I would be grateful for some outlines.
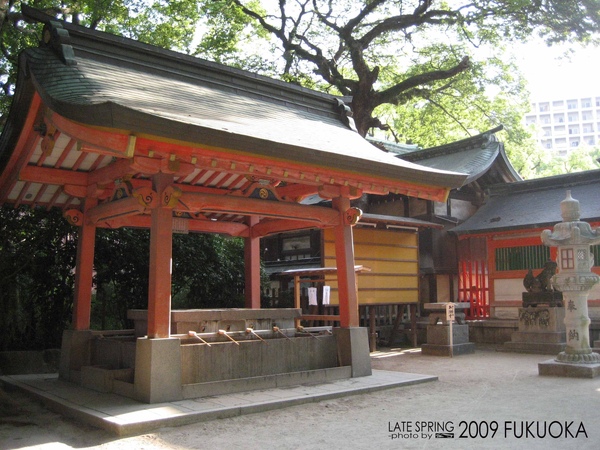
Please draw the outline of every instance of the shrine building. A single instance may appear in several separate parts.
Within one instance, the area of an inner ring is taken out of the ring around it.
[[[59,21],[23,4],[24,17],[44,24],[39,47],[25,49],[20,56],[17,89],[0,141],[0,204],[60,209],[79,232],[72,326],[63,336],[59,377],[99,390],[117,393],[152,403],[252,388],[248,380],[261,376],[267,385],[316,377],[354,377],[371,375],[366,329],[359,327],[353,227],[361,219],[361,211],[349,203],[365,194],[380,195],[398,194],[444,203],[450,190],[463,185],[467,175],[408,162],[373,146],[355,131],[350,110],[340,98],[120,37]],[[270,234],[311,228],[326,229],[332,243],[330,264],[336,272],[340,326],[318,339],[296,326],[301,314],[297,309],[260,311],[260,239]],[[245,239],[245,310],[171,312],[172,232],[233,235]],[[90,329],[96,229],[101,228],[136,227],[150,229],[149,291],[147,311],[135,313],[137,335],[125,338],[116,331]],[[332,201],[328,206],[310,204],[306,199],[315,195]]]

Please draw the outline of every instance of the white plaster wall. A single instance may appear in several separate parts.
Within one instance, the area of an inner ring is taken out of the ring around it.
[[[437,215],[446,215],[447,213],[447,204],[444,202],[434,202],[434,213]]]
[[[460,221],[464,221],[473,215],[477,211],[477,207],[468,201],[453,199],[451,199],[451,208],[452,216],[459,219]]]
[[[522,279],[496,279],[494,282],[494,297],[496,303],[500,303],[504,301],[513,301],[522,299],[522,294],[524,290],[523,283]]]
[[[518,307],[512,306],[503,307],[501,303],[509,301],[518,301],[522,300],[522,294],[524,290],[522,279],[498,279],[494,281],[494,287],[495,307],[492,313],[492,317],[500,319],[518,319]]]
[[[497,305],[492,313],[492,317],[498,319],[513,319],[518,320],[518,307],[498,307]]]
[[[503,307],[501,302],[520,300],[522,299],[522,293],[524,290],[522,279],[503,279],[494,281],[495,306],[493,317],[503,319],[518,319],[518,307],[510,306]],[[590,292],[588,300],[600,300],[600,284],[597,284]],[[592,319],[600,319],[600,307],[589,307],[589,317]]]

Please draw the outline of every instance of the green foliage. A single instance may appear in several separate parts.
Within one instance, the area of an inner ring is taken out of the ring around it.
[[[193,234],[179,235],[175,234],[173,240],[172,309],[197,308],[239,308],[244,306],[244,244],[243,239],[226,238],[222,236],[206,234]],[[148,286],[150,235],[148,230],[123,228],[115,230],[101,229],[97,231],[95,261],[97,293],[93,305],[92,317],[94,321],[93,327],[101,329],[119,329],[127,327],[127,309],[145,309],[148,304]]]
[[[373,0],[358,1],[354,0],[295,2],[283,0],[265,12],[242,0],[233,0],[245,13],[271,34],[280,45],[273,57],[277,59],[283,78],[310,87],[352,97],[352,109],[358,130],[363,134],[379,129],[426,147],[464,138],[502,124],[505,130],[501,136],[513,165],[525,177],[535,176],[540,165],[534,162],[541,157],[528,130],[520,123],[528,102],[526,87],[504,49],[512,42],[524,41],[539,35],[549,44],[576,42],[596,45],[600,28],[600,5],[595,1],[570,1],[480,0],[465,3],[453,2]]]
[[[258,28],[250,18],[246,15],[230,0],[198,1],[201,13],[201,19],[197,25],[198,36],[198,43],[192,54],[221,63],[237,67],[256,67],[257,63],[261,66],[257,71],[270,72],[271,68],[265,66],[263,61],[259,62],[254,58],[248,62],[248,58],[252,53],[246,55],[245,48],[250,47],[255,50],[268,35],[263,29]],[[254,8],[261,10],[260,2],[256,1],[252,2]],[[268,45],[266,41],[261,45]]]
[[[375,110],[375,114],[385,123],[390,125],[390,131],[374,133],[379,137],[416,144],[423,148],[442,145],[484,132],[502,124],[503,130],[496,134],[504,144],[508,156],[516,170],[527,179],[536,173],[535,161],[540,151],[532,138],[531,131],[524,126],[522,118],[529,108],[529,101],[524,80],[520,76],[519,71],[509,56],[500,58],[502,49],[498,47],[493,55],[481,61],[471,58],[471,71],[460,73],[450,81],[444,80],[431,84],[431,89],[420,98],[408,103],[382,105]],[[444,54],[436,45],[426,50],[429,60],[419,64],[413,62],[408,74],[434,70],[445,62],[439,60]],[[465,48],[463,54],[469,50]]]
[[[59,20],[63,20],[163,47],[190,53],[193,44],[197,24],[201,17],[200,3],[189,0],[177,0],[173,1],[157,0],[153,2],[146,0],[77,0],[71,1],[39,0],[25,2],[29,6],[40,9]],[[19,54],[22,49],[37,45],[41,37],[41,24],[27,24],[20,12],[21,1],[8,1],[4,10],[0,9],[0,91],[0,115],[4,116],[8,111],[16,80],[16,66]]]
[[[100,27],[105,31],[117,34],[122,34],[128,37],[165,48],[176,49],[180,51],[189,52],[193,42],[196,25],[202,15],[197,2],[188,0],[156,1],[152,2],[135,0],[124,1],[123,13],[118,16],[107,14],[102,17],[104,24]]]
[[[60,211],[5,207],[0,208],[0,303],[3,313],[0,317],[1,336],[0,350],[18,350],[52,348],[60,347],[62,331],[70,326],[72,312],[75,262],[78,230],[67,223]],[[205,234],[175,235],[173,241],[172,308],[223,308],[244,306],[244,239]],[[127,320],[128,309],[147,309],[149,264],[149,230],[123,228],[114,230],[98,229],[96,235],[94,284],[97,289],[92,299],[91,329],[122,329],[130,326]],[[267,281],[263,271],[262,282]]]
[[[240,238],[228,238],[217,235],[201,234],[190,234],[188,235],[175,235],[173,245],[173,308],[237,308],[244,307],[244,241]]]
[[[477,83],[481,66],[472,60],[472,53],[516,40],[525,40],[538,33],[549,43],[594,41],[600,28],[599,5],[593,1],[577,2],[557,0],[534,2],[519,0],[480,0],[464,4],[455,2],[373,0],[367,1],[345,0],[336,1],[320,0],[302,2],[282,0],[265,11],[255,8],[253,2],[233,0],[245,14],[252,18],[279,42],[277,57],[286,76],[302,81],[309,74],[326,82],[342,94],[353,97],[352,106],[358,130],[364,134],[371,128],[384,126],[373,113],[381,105],[388,104],[409,106],[449,89],[451,97],[466,101],[475,94],[470,89],[458,90],[458,86],[467,87],[467,82],[460,83],[461,76]],[[451,115],[458,119],[461,105],[455,113],[452,108],[444,108]]]
[[[244,306],[244,243],[242,238],[228,238],[217,235],[195,234],[181,235],[175,234],[173,238],[172,309],[200,308],[238,308]],[[97,231],[95,262],[97,293],[93,303],[92,315],[94,328],[105,329],[119,329],[127,327],[127,309],[143,309],[147,308],[149,263],[149,230],[123,228],[115,230],[101,229]]]
[[[122,329],[127,327],[127,309],[146,309],[148,304],[149,268],[149,249],[150,235],[148,230],[122,228],[113,230],[107,229],[98,229],[96,233],[95,264],[95,278],[96,294],[92,304],[92,329]]]
[[[538,160],[538,166],[536,172],[536,177],[543,177],[563,174],[596,169],[600,169],[600,148],[597,147],[581,146],[568,151],[570,152],[565,156],[559,156],[551,158],[548,157]]]
[[[35,209],[0,207],[0,307],[2,311],[0,318],[0,350],[24,350],[60,347],[62,331],[67,328],[71,318],[74,276],[73,271],[76,253],[76,230],[62,218],[60,211],[49,211]]]

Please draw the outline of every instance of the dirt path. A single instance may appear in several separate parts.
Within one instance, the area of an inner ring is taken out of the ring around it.
[[[424,356],[417,350],[379,352],[372,355],[373,368],[378,369],[437,375],[440,381],[244,416],[173,428],[165,428],[150,434],[119,439],[100,430],[81,425],[50,412],[20,394],[0,392],[0,449],[33,448],[40,449],[81,448],[118,449],[213,449],[224,448],[263,449],[269,447],[280,449],[367,448],[579,448],[600,448],[600,380],[542,377],[538,376],[537,363],[550,358],[542,355],[527,355],[497,352],[490,349],[478,349],[475,354],[449,358]],[[454,433],[454,439],[445,439],[435,433]],[[538,437],[544,429],[545,437]]]

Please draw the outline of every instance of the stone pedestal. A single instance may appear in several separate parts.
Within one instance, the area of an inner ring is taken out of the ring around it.
[[[538,365],[539,375],[550,375],[570,377],[594,377],[600,375],[600,354],[593,352],[590,346],[589,331],[590,322],[587,301],[590,290],[600,282],[600,277],[591,271],[594,265],[594,257],[590,246],[600,243],[600,229],[593,230],[587,222],[580,221],[580,203],[571,197],[571,193],[567,190],[567,195],[560,205],[563,222],[556,224],[552,231],[544,230],[540,236],[545,245],[557,247],[557,261],[558,273],[552,277],[552,286],[563,293],[565,316],[566,345],[565,350],[560,352],[554,360],[547,361]]]
[[[533,307],[529,307],[519,308],[519,314],[518,331],[511,334],[511,341],[505,343],[503,350],[508,351],[524,353],[547,354],[556,354],[565,350],[566,344],[566,337],[564,321],[565,313],[564,308],[544,306],[539,306]]]
[[[180,347],[180,339],[176,338],[150,339],[146,338],[138,338],[137,342],[134,384],[134,394],[136,399],[148,403],[156,403],[182,400],[182,381]]]
[[[556,291],[548,291],[546,292],[523,292],[522,295],[523,307],[537,306],[563,307],[563,296],[562,292]]]
[[[538,371],[540,375],[586,378],[592,378],[600,376],[600,355],[591,350],[589,336],[589,328],[590,320],[588,315],[587,300],[589,290],[585,289],[580,292],[565,292],[565,319],[567,346],[555,358],[538,364]]]
[[[354,377],[368,376],[372,375],[372,370],[370,356],[368,334],[367,328],[361,327],[352,327],[348,328],[334,328],[333,333],[337,341],[338,357],[340,366],[351,366],[351,376]]]
[[[59,366],[59,377],[64,380],[79,383],[81,378],[81,371],[82,367],[90,365],[90,359],[91,351],[90,342],[93,338],[91,330],[64,330],[62,338],[60,363]]]
[[[587,364],[583,363],[564,363],[560,362],[555,359],[551,359],[538,364],[538,374],[544,376],[554,376],[578,378],[594,378],[600,375],[600,363],[594,363]]]
[[[475,344],[469,341],[469,327],[465,324],[452,324],[452,345],[450,345],[450,324],[443,324],[427,325],[427,343],[422,345],[422,354],[436,356],[447,356],[473,353],[475,349]]]

